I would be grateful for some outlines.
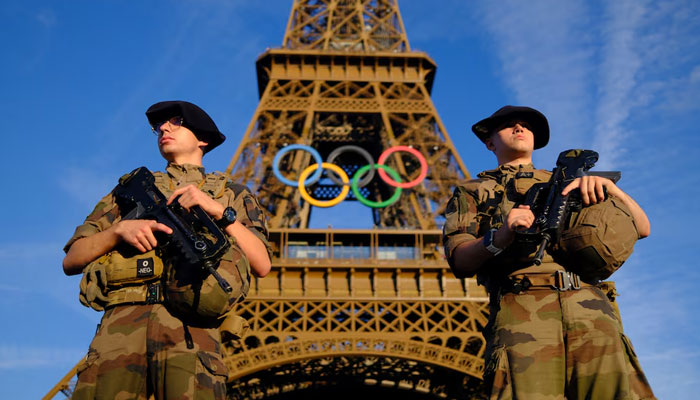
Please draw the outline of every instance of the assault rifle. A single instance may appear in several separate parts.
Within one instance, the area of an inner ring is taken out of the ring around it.
[[[174,231],[171,235],[157,235],[158,247],[162,248],[168,256],[177,261],[177,266],[187,268],[198,267],[214,276],[221,288],[227,292],[232,292],[232,287],[216,270],[220,260],[230,246],[227,236],[200,206],[191,207],[189,212],[180,205],[177,198],[168,206],[167,199],[155,185],[155,179],[151,172],[145,167],[140,167],[122,179],[114,192],[117,204],[124,219],[150,219],[166,225]]]
[[[571,149],[560,153],[553,174],[548,182],[534,184],[528,191],[522,204],[529,206],[535,217],[533,224],[527,230],[516,233],[517,240],[528,242],[539,242],[533,262],[537,265],[541,264],[544,253],[550,243],[557,243],[572,211],[576,211],[582,209],[582,201],[578,190],[562,195],[562,190],[577,178],[586,175],[601,176],[616,182],[620,179],[621,175],[620,171],[605,171],[587,172],[598,160],[599,154],[591,150]]]

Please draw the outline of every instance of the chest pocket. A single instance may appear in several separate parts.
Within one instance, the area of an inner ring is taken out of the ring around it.
[[[503,225],[507,211],[504,215],[502,204],[505,197],[505,188],[495,180],[488,179],[482,187],[483,192],[480,195],[478,214],[480,222],[478,236],[482,236],[490,229],[498,229]]]
[[[492,202],[487,202],[486,207],[493,211],[490,221],[490,225],[492,229],[499,229],[505,222],[508,214],[512,208],[523,201],[527,192],[534,184],[548,181],[551,175],[549,171],[535,170],[533,171],[523,171],[516,173],[514,177],[503,175],[501,183],[493,181],[497,190]],[[486,229],[484,229],[481,234],[485,233]]]
[[[226,184],[228,180],[225,175],[216,172],[207,174],[203,180],[198,183],[197,187],[215,199],[221,198],[225,192]],[[165,197],[170,197],[176,188],[167,173],[159,172],[153,172],[156,187],[163,193]]]

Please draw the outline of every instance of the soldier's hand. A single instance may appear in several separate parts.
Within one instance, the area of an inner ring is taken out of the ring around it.
[[[586,206],[593,204],[596,204],[605,200],[605,191],[611,195],[620,197],[619,195],[620,189],[609,179],[597,176],[582,176],[584,177],[577,178],[572,182],[562,191],[562,195],[566,195],[577,188],[580,190],[582,202]]]
[[[516,231],[527,229],[531,226],[535,218],[529,206],[525,205],[521,205],[510,210],[506,218],[504,225],[499,229],[494,238],[494,245],[500,248],[505,248],[511,244],[514,240]]]
[[[191,207],[198,205],[208,214],[215,219],[219,219],[222,217],[225,207],[213,199],[194,185],[189,185],[175,190],[168,200],[167,204],[171,204],[179,195],[178,203],[184,208],[189,211]]]
[[[511,209],[507,216],[506,223],[506,227],[512,232],[520,230],[527,229],[531,226],[535,218],[533,213],[528,205],[521,205],[516,208]]]
[[[155,231],[160,231],[169,234],[173,232],[171,228],[164,224],[151,220],[122,220],[114,226],[116,234],[125,242],[131,245],[141,252],[144,253],[153,249],[157,246],[157,241],[154,234]]]

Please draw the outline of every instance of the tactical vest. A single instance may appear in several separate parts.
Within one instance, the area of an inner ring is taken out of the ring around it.
[[[550,171],[532,169],[527,171],[519,171],[514,174],[497,174],[487,171],[480,173],[479,195],[480,199],[477,210],[479,217],[478,237],[484,236],[489,229],[499,229],[505,222],[508,214],[515,205],[523,201],[526,193],[535,183],[547,182],[551,175]],[[499,255],[488,261],[477,277],[479,282],[485,284],[491,278],[502,278],[517,273],[550,273],[563,268],[555,263],[551,256],[546,253],[541,266],[534,266],[532,260],[537,248],[534,244],[515,241]]]
[[[536,250],[533,244],[514,242],[500,255],[489,261],[489,264],[478,277],[479,281],[486,283],[490,277],[504,277],[509,275],[527,273],[549,273],[563,268],[579,275],[584,282],[596,283],[607,278],[620,267],[631,254],[638,235],[635,223],[629,210],[620,199],[610,197],[604,201],[571,213],[569,220],[565,222],[565,228],[558,242],[549,247],[540,266],[532,266],[531,260]],[[550,171],[534,170],[525,172],[519,172],[512,178],[505,174],[501,175],[490,174],[488,170],[478,175],[483,179],[479,189],[486,194],[478,212],[484,216],[479,227],[479,236],[483,236],[488,229],[498,229],[503,225],[509,212],[515,205],[523,200],[524,196],[533,184],[548,181],[551,176]]]
[[[248,293],[250,282],[250,268],[247,259],[233,238],[229,238],[232,246],[223,257],[217,269],[220,275],[229,282],[233,289],[232,293],[225,293],[211,276],[196,279],[191,273],[183,282],[183,274],[178,274],[176,266],[164,262],[158,249],[141,254],[127,245],[122,245],[91,263],[84,269],[81,285],[80,299],[81,303],[98,311],[108,307],[124,304],[144,304],[165,302],[174,312],[196,319],[220,318]],[[210,173],[197,185],[201,190],[223,204],[229,204],[232,191],[226,191],[227,177],[217,173]],[[155,185],[168,198],[176,188],[167,173],[154,172]]]

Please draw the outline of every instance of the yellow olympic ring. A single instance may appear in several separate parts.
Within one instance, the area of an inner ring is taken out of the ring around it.
[[[347,195],[350,189],[348,176],[342,168],[335,164],[323,162],[321,168],[329,169],[339,175],[343,183],[342,189],[339,195],[332,200],[322,201],[317,200],[311,197],[305,188],[304,183],[308,175],[319,167],[318,164],[313,164],[303,170],[299,177],[299,191],[302,198],[313,206],[325,208],[334,206],[343,201]]]

